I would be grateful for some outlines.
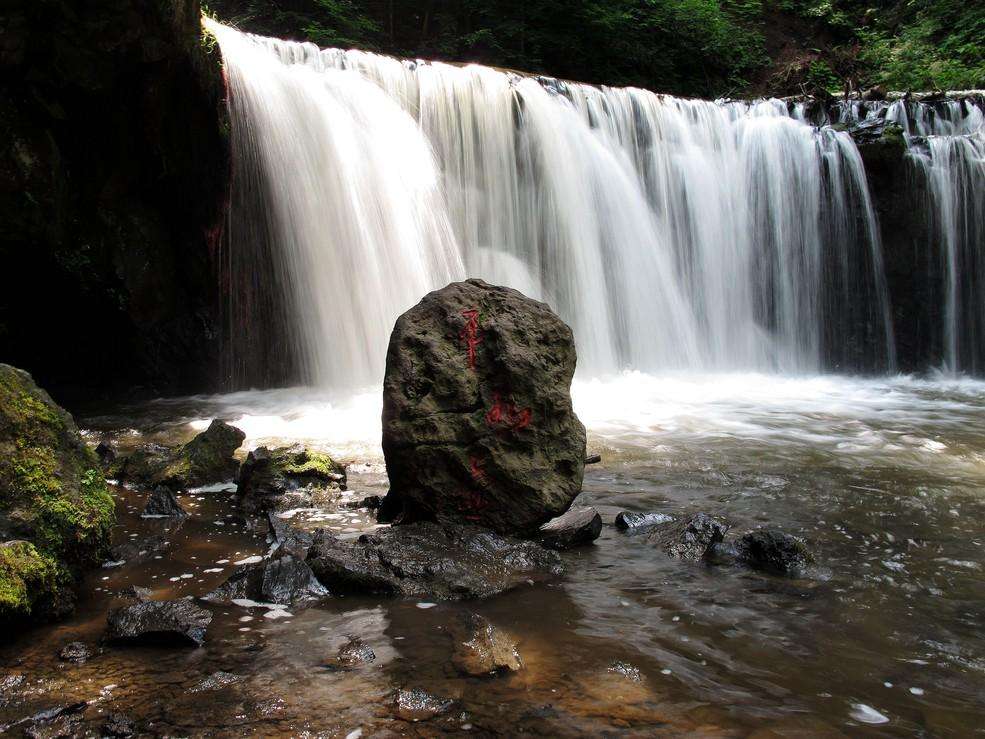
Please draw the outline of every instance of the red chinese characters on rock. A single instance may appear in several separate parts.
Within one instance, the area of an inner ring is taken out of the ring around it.
[[[482,341],[482,334],[479,322],[479,313],[477,309],[467,309],[462,311],[462,315],[466,320],[466,324],[460,333],[460,339],[464,342],[467,349],[467,359],[469,368],[474,370],[476,365],[477,351],[477,347]]]
[[[528,427],[532,419],[532,412],[530,408],[519,409],[514,403],[502,400],[500,393],[494,393],[492,406],[485,416],[486,424],[493,428],[505,428],[517,431]]]

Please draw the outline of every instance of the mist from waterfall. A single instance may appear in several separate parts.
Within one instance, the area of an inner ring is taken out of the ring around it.
[[[231,280],[246,291],[231,290],[233,384],[254,383],[256,364],[292,355],[299,380],[319,386],[352,387],[379,383],[392,321],[429,291],[466,276],[509,285],[550,304],[575,330],[582,378],[624,370],[739,370],[808,373],[824,369],[886,371],[895,361],[878,234],[859,153],[848,133],[810,126],[776,100],[754,103],[683,100],[634,89],[599,88],[507,73],[483,67],[405,61],[357,51],[343,51],[252,36],[209,22],[221,45],[229,84],[235,169],[229,231]],[[260,355],[273,336],[278,348]]]

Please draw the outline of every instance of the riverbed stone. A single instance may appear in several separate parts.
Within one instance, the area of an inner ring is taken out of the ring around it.
[[[157,644],[183,644],[199,647],[204,643],[207,628],[212,620],[212,613],[187,599],[144,602],[112,610],[107,617],[108,629],[107,636],[112,641],[137,642]]]
[[[234,480],[240,466],[233,455],[245,439],[245,432],[217,419],[212,421],[208,428],[180,447],[174,448],[152,443],[144,444],[128,454],[118,454],[106,469],[106,474],[115,479],[133,483],[150,488],[162,485],[174,491]]]
[[[200,598],[203,602],[227,605],[236,600],[248,600],[290,606],[306,605],[326,597],[331,594],[317,579],[308,564],[284,552],[283,556],[252,565],[246,565],[239,568],[222,584]]]
[[[471,526],[443,526],[429,521],[386,529],[374,535],[364,535],[353,541],[343,540],[326,530],[319,530],[309,553],[308,562],[318,579],[333,592],[369,593],[393,596],[422,597],[437,600],[451,600],[488,597],[529,583],[548,581],[560,575],[563,570],[560,555],[533,542],[506,538],[491,531]]]
[[[614,523],[618,529],[629,531],[640,530],[653,526],[665,524],[673,521],[673,517],[667,514],[656,512],[640,512],[622,511],[616,515]]]
[[[560,516],[549,521],[540,527],[537,538],[541,544],[550,548],[562,550],[593,543],[600,535],[602,530],[602,521],[600,515],[593,507],[579,507],[570,509]]]
[[[110,531],[115,521],[115,506],[96,457],[83,440],[71,416],[38,387],[27,372],[0,363],[0,624],[35,622],[70,612],[74,601],[73,586],[84,570],[102,563],[108,550]]]
[[[137,729],[135,721],[125,714],[119,713],[110,713],[106,717],[101,728],[102,736],[120,738],[133,736],[137,733]]]
[[[452,626],[451,632],[454,642],[452,657],[452,663],[463,674],[477,677],[506,672],[513,672],[522,669],[523,665],[515,640],[503,631],[497,628],[486,618],[474,613],[468,613]]]
[[[728,522],[704,513],[698,513],[693,515],[648,529],[647,541],[656,546],[669,556],[682,560],[697,561],[704,558],[712,546],[722,541],[729,528]]]
[[[341,490],[346,490],[346,474],[344,466],[337,463],[327,454],[306,449],[300,445],[286,448],[271,449],[261,447],[249,453],[241,468],[237,488],[237,495],[244,510],[252,514],[268,511],[281,511],[289,509],[328,505],[337,499]]]
[[[467,280],[428,294],[421,302],[398,318],[390,338],[384,383],[383,440],[390,490],[380,512],[380,519],[404,523],[424,520],[482,525],[503,534],[535,534],[539,526],[566,511],[581,489],[585,461],[586,431],[572,409],[570,387],[577,359],[571,329],[545,304],[530,299],[510,288],[493,286],[479,280]]]
[[[80,664],[85,663],[96,654],[95,650],[84,642],[79,641],[75,641],[67,644],[60,650],[58,655],[60,660]]]
[[[454,701],[434,695],[421,689],[402,689],[397,691],[394,697],[394,713],[403,720],[414,722],[427,720],[450,711],[454,705]]]
[[[802,576],[813,562],[813,555],[804,540],[774,528],[761,528],[744,534],[738,538],[734,545],[738,561],[751,568],[783,576],[794,577]]]
[[[156,487],[149,497],[142,513],[142,517],[182,517],[187,516],[187,513],[180,504],[172,490],[164,485],[161,485]]]
[[[357,637],[350,637],[334,657],[330,659],[326,667],[336,670],[348,670],[375,661],[376,655],[372,648]]]

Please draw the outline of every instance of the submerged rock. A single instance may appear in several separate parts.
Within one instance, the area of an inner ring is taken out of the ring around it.
[[[309,507],[316,505],[323,506],[334,501],[346,486],[345,468],[335,462],[327,454],[311,451],[299,446],[271,450],[263,446],[250,452],[240,471],[237,494],[244,509],[251,513]]]
[[[563,571],[559,555],[532,542],[509,539],[487,530],[469,526],[453,527],[424,522],[384,530],[375,535],[364,535],[355,541],[343,541],[328,531],[319,530],[309,553],[308,562],[318,579],[334,592],[351,592],[440,599],[456,599],[488,597],[534,581],[553,579]]]
[[[136,724],[133,719],[126,715],[121,713],[110,713],[106,717],[101,728],[102,736],[118,738],[134,736],[137,732]]]
[[[657,546],[669,556],[683,560],[696,561],[704,558],[712,546],[722,541],[729,527],[726,522],[703,513],[699,513],[689,517],[652,528],[647,532],[647,541]]]
[[[341,647],[336,656],[332,658],[326,666],[332,669],[346,670],[375,661],[376,657],[375,652],[358,637],[351,637],[348,642]]]
[[[178,501],[173,491],[169,488],[162,485],[155,488],[150,496],[142,513],[142,517],[183,517],[188,514],[182,507]]]
[[[110,477],[150,487],[162,485],[174,490],[182,490],[235,479],[239,466],[233,456],[246,437],[242,431],[219,420],[213,420],[209,427],[183,446],[173,449],[156,444],[144,444],[128,455],[118,455],[106,471]]]
[[[89,704],[85,700],[77,703],[52,708],[39,712],[23,722],[28,724],[23,731],[23,736],[32,739],[59,739],[80,736],[83,720],[83,714]],[[0,727],[1,730],[8,727]]]
[[[383,498],[378,495],[369,495],[357,501],[350,501],[345,504],[345,507],[351,509],[364,509],[375,510],[380,508],[382,503]]]
[[[191,688],[190,692],[194,693],[218,690],[243,680],[242,676],[223,671],[218,671],[213,673]]]
[[[503,672],[519,671],[523,666],[516,643],[511,637],[495,627],[484,617],[473,613],[466,616],[451,629],[454,642],[452,662],[458,670],[464,674],[474,676],[483,676]]]
[[[751,568],[782,576],[801,577],[813,562],[813,556],[806,544],[802,539],[772,528],[763,528],[743,534],[734,541],[725,544],[728,553],[737,562]]]
[[[600,536],[602,529],[601,517],[595,509],[590,507],[571,508],[565,513],[541,526],[538,532],[538,541],[545,546],[555,549],[567,549],[578,546],[592,543]]]
[[[654,512],[641,513],[626,511],[621,511],[615,518],[615,524],[618,529],[627,530],[641,529],[649,527],[668,523],[674,520],[672,516],[666,514]]]
[[[96,653],[90,646],[80,641],[76,641],[65,645],[59,652],[59,659],[63,661],[72,662],[78,664],[84,663],[93,657]]]
[[[149,601],[113,610],[108,615],[108,639],[115,641],[158,643],[174,643],[201,646],[204,642],[207,629],[212,620],[211,612],[196,605],[190,598],[166,601]]]
[[[391,488],[380,512],[380,519],[406,523],[423,520],[451,523],[471,522],[507,534],[534,534],[539,526],[565,511],[581,490],[585,459],[586,432],[572,409],[570,387],[576,360],[572,331],[546,306],[511,289],[469,279],[435,291],[398,318],[390,339],[384,384],[383,447]]]
[[[397,717],[407,721],[415,722],[429,719],[448,712],[454,706],[454,701],[439,697],[420,689],[407,689],[397,691],[394,701],[394,711]]]
[[[254,565],[248,565],[238,568],[223,584],[200,598],[204,602],[218,604],[229,604],[237,600],[246,600],[290,606],[295,606],[316,601],[328,596],[329,592],[317,579],[308,564],[288,554]]]
[[[108,549],[110,532],[115,520],[114,504],[96,457],[82,439],[71,416],[36,385],[28,373],[0,363],[0,626],[15,622],[34,622],[70,612],[74,602],[73,584],[85,569],[101,564]]]

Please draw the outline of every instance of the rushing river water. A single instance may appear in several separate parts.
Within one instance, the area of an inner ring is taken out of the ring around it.
[[[181,496],[192,516],[168,534],[169,548],[90,575],[77,616],[56,626],[40,628],[0,652],[4,676],[23,675],[21,685],[0,690],[0,724],[56,704],[95,699],[87,719],[109,711],[126,711],[151,733],[234,735],[431,735],[444,732],[651,736],[655,734],[712,736],[891,735],[967,736],[979,731],[985,707],[985,382],[962,379],[783,377],[766,375],[652,376],[629,374],[602,381],[575,381],[576,408],[589,429],[589,450],[602,453],[603,464],[588,467],[581,503],[597,506],[607,524],[595,545],[564,554],[568,571],[560,581],[475,603],[441,603],[427,609],[412,601],[341,597],[276,620],[263,608],[218,608],[204,649],[108,648],[83,666],[58,662],[57,650],[74,639],[97,643],[116,592],[131,584],[152,588],[154,598],[202,594],[229,576],[236,561],[267,552],[267,544],[239,514],[228,491]],[[187,437],[213,417],[223,417],[248,432],[246,447],[300,440],[349,460],[350,500],[387,489],[379,449],[378,392],[341,400],[304,390],[278,390],[160,401],[82,420],[92,440],[111,436],[122,443]],[[679,514],[700,511],[723,515],[739,530],[768,523],[805,538],[816,552],[817,566],[808,579],[786,580],[741,569],[678,562],[610,524],[623,509]],[[465,608],[477,611],[517,637],[526,669],[510,676],[480,680],[459,678],[451,667],[448,625]],[[393,690],[417,688],[458,701],[450,713],[419,723],[400,719],[392,706]],[[138,519],[143,495],[118,488],[121,516],[116,538],[138,540],[171,524]],[[333,672],[322,666],[352,634],[371,645],[378,660],[351,672]],[[312,522],[352,537],[376,524],[365,510],[306,511]]]

